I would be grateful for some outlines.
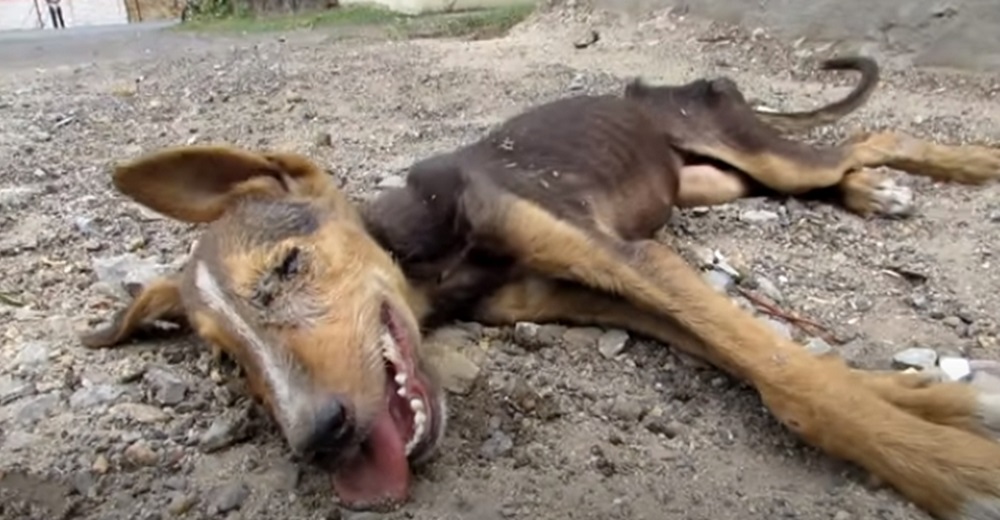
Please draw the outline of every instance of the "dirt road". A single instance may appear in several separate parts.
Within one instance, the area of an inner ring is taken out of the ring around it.
[[[108,167],[113,161],[166,145],[213,142],[297,149],[327,164],[354,196],[373,193],[417,159],[475,138],[491,125],[531,104],[580,91],[613,92],[638,73],[654,81],[685,81],[704,74],[730,74],[748,93],[784,108],[808,106],[843,94],[854,78],[829,78],[794,72],[811,51],[661,13],[640,22],[566,11],[533,18],[502,39],[476,42],[342,40],[321,32],[258,36],[251,39],[182,36],[151,31],[120,41],[133,51],[95,55],[69,47],[30,66],[3,64],[0,85],[0,205],[0,366],[0,518],[158,519],[163,518],[381,518],[338,511],[324,475],[295,467],[269,423],[259,418],[227,366],[217,366],[197,340],[150,339],[116,351],[86,352],[74,332],[120,304],[123,282],[147,279],[184,255],[195,231],[140,210],[109,190]],[[719,373],[645,340],[631,338],[621,353],[596,347],[603,330],[543,326],[529,339],[470,324],[451,330],[452,339],[481,356],[482,373],[469,393],[452,397],[451,425],[441,456],[421,472],[411,505],[385,519],[776,519],[837,520],[926,518],[890,491],[870,487],[861,472],[810,451],[774,423],[752,392]],[[824,205],[760,200],[678,215],[670,228],[684,244],[703,243],[768,283],[784,306],[825,323],[849,341],[840,352],[864,366],[887,366],[892,353],[914,345],[996,359],[997,274],[994,244],[1000,239],[1000,187],[935,186],[921,179],[899,178],[916,192],[917,214],[910,219],[865,221]],[[816,138],[830,141],[858,124],[872,129],[890,125],[943,141],[1000,139],[996,79],[893,71],[864,111]],[[578,51],[571,43],[590,26],[601,32],[600,43]]]

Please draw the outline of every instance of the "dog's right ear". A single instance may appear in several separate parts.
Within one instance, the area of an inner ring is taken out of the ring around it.
[[[118,345],[131,336],[145,324],[155,320],[164,320],[181,323],[185,317],[178,284],[175,278],[161,278],[140,289],[128,306],[116,312],[108,325],[80,335],[81,342],[88,348],[110,348]]]
[[[306,159],[286,153],[297,160],[293,169],[288,167],[289,161],[282,155],[265,155],[226,146],[187,146],[163,149],[116,167],[113,174],[113,185],[121,192],[144,206],[169,217],[189,223],[205,223],[219,218],[233,201],[244,196],[286,196],[291,190],[310,192],[315,191],[315,187],[328,185],[323,172]],[[305,167],[299,164],[304,161]]]

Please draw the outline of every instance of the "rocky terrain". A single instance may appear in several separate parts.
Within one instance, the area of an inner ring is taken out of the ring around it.
[[[473,139],[520,108],[576,92],[617,92],[632,75],[676,83],[705,75],[730,75],[748,94],[778,108],[810,106],[843,95],[855,79],[812,73],[810,66],[826,49],[777,41],[761,30],[732,28],[663,12],[636,19],[578,8],[537,14],[503,38],[481,41],[344,38],[325,30],[233,37],[147,32],[130,47],[80,51],[65,46],[59,59],[2,61],[0,79],[0,455],[0,518],[153,519],[383,518],[338,510],[325,475],[295,466],[270,423],[247,400],[231,365],[214,363],[201,343],[189,338],[153,337],[110,351],[87,351],[75,334],[122,304],[125,287],[177,267],[198,229],[161,219],[111,191],[107,169],[114,161],[171,144],[220,142],[298,150],[320,161],[359,199],[397,182],[409,162]],[[805,448],[771,419],[751,391],[704,364],[622,331],[526,324],[502,330],[461,323],[440,333],[478,365],[478,375],[452,397],[451,426],[440,457],[421,470],[412,503],[384,519],[778,519],[917,519],[927,517],[855,469]],[[928,365],[938,356],[997,359],[995,245],[1000,237],[1000,187],[945,186],[899,175],[898,182],[914,190],[917,210],[910,218],[863,220],[826,204],[760,199],[678,213],[667,231],[712,284],[753,309],[742,288],[831,329],[830,337],[763,315],[777,328],[816,350],[833,349],[859,366]],[[856,128],[894,127],[948,143],[1000,140],[997,77],[889,69],[881,88],[862,111],[812,137],[829,143]],[[594,29],[600,41],[580,49],[572,44]]]

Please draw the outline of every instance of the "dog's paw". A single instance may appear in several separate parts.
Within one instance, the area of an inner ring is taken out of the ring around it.
[[[911,216],[915,209],[915,198],[911,189],[897,184],[893,180],[868,169],[850,173],[844,180],[841,186],[844,204],[849,210],[866,217],[876,215],[893,218],[903,218]]]
[[[872,213],[888,217],[907,217],[913,214],[915,207],[913,192],[910,188],[896,184],[893,180],[886,178],[877,183],[872,189],[869,195]]]

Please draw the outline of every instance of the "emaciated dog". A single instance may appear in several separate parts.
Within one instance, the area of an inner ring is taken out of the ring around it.
[[[885,166],[943,181],[976,184],[1000,177],[1000,150],[978,146],[945,146],[893,131],[861,135],[834,147],[809,146],[781,135],[833,122],[860,106],[873,91],[880,70],[870,58],[842,58],[825,63],[828,69],[858,69],[864,79],[845,100],[812,112],[784,115],[753,110],[730,79],[698,80],[684,85],[652,86],[636,79],[620,95],[576,96],[530,108],[469,145],[414,163],[404,188],[389,190],[357,210],[323,170],[301,155],[204,146],[163,149],[115,168],[113,186],[137,202],[179,221],[208,224],[182,273],[150,283],[105,326],[83,336],[91,348],[118,346],[151,319],[188,323],[203,340],[235,359],[245,372],[251,390],[273,417],[292,451],[328,470],[341,503],[354,509],[394,506],[408,499],[412,464],[430,457],[446,429],[445,397],[421,339],[425,330],[447,320],[463,319],[498,325],[520,321],[573,323],[625,328],[697,356],[753,386],[774,416],[812,446],[862,466],[937,517],[951,520],[1000,519],[1000,445],[991,438],[1000,431],[1000,397],[982,394],[970,386],[916,374],[853,370],[835,356],[814,356],[714,291],[677,253],[652,238],[677,207],[723,203],[754,194],[804,195],[831,188],[845,208],[862,215],[888,211],[896,202],[872,168]]]

